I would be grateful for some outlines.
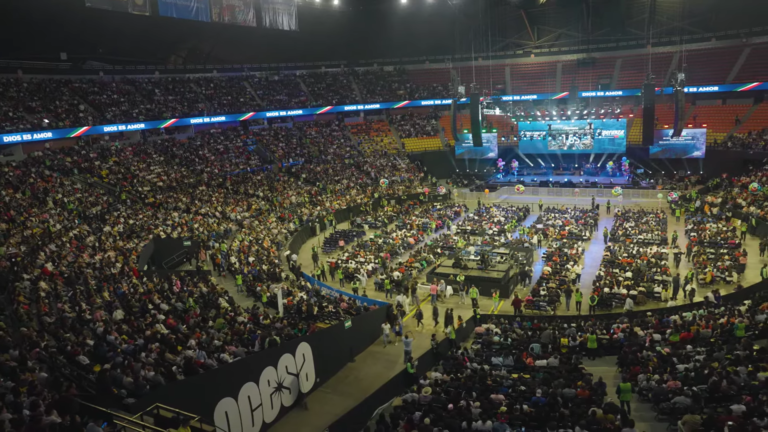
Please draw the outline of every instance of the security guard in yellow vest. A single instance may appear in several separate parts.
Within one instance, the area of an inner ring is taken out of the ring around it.
[[[616,393],[620,400],[621,408],[625,408],[628,416],[631,416],[631,409],[632,391],[633,393],[632,384],[628,380],[626,376],[622,378],[622,382],[618,385],[616,389]]]

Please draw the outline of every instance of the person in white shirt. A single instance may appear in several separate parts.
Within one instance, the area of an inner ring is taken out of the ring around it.
[[[382,330],[383,342],[385,349],[387,346],[390,342],[390,334],[391,326],[388,322],[384,322],[381,326]]]
[[[626,311],[633,311],[634,307],[634,301],[629,297],[626,298],[624,309]]]

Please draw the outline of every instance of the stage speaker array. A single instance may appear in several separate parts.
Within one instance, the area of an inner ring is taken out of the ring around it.
[[[643,113],[642,146],[649,146],[653,145],[654,138],[655,124],[655,83],[644,83],[642,89]]]
[[[674,91],[674,113],[673,132],[672,137],[680,137],[684,128],[684,123],[683,119],[685,107],[685,93],[683,87],[676,87]]]
[[[472,135],[473,147],[482,147],[482,127],[480,119],[480,113],[479,94],[473,91],[470,95],[469,105],[470,103],[470,120]]]

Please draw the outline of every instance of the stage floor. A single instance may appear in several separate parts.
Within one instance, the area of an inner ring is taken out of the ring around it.
[[[496,184],[516,184],[520,179],[527,183],[537,183],[540,181],[545,181],[550,179],[556,182],[562,182],[566,180],[572,180],[576,185],[580,185],[582,178],[586,185],[594,181],[599,184],[610,185],[608,184],[619,185],[628,185],[632,183],[624,177],[607,177],[601,176],[597,177],[591,176],[586,176],[582,177],[570,175],[534,175],[522,176],[506,175],[503,179],[499,179],[497,175],[493,175],[488,181],[489,183]]]

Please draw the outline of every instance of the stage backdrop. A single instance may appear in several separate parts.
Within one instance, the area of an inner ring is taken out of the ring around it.
[[[140,412],[156,404],[161,404],[214,421],[219,432],[256,432],[265,431],[285,415],[296,402],[318,388],[337,373],[352,359],[366,349],[378,339],[381,325],[387,316],[388,307],[383,307],[353,318],[348,325],[342,322],[307,336],[282,344],[278,348],[266,350],[191,378],[169,384],[138,400],[130,409],[134,412]]]

